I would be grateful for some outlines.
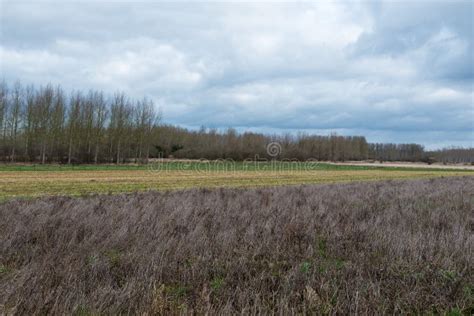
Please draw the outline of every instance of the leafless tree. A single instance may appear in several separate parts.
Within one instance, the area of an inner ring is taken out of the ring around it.
[[[108,99],[103,92],[92,90],[85,94],[80,91],[67,93],[59,86],[47,85],[38,89],[32,86],[24,87],[17,81],[10,90],[6,82],[1,82],[0,87],[0,160],[7,161],[67,162],[88,163],[113,162],[120,163],[128,161],[146,163],[150,157],[159,156],[194,159],[201,158],[212,159],[227,158],[238,160],[258,157],[272,159],[293,159],[304,160],[310,158],[325,161],[363,160],[368,159],[387,161],[434,161],[458,163],[467,163],[474,162],[473,148],[452,148],[426,153],[422,145],[415,144],[368,143],[364,136],[344,136],[333,133],[327,136],[302,133],[297,134],[269,135],[248,132],[240,133],[232,128],[222,131],[212,128],[201,127],[198,131],[162,124],[162,116],[151,99],[145,98],[135,101],[130,99],[123,93],[117,93]],[[283,150],[277,157],[269,156],[266,151],[267,144],[273,141],[279,142]]]

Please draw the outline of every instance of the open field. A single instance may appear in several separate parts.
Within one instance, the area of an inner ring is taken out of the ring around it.
[[[460,170],[469,170],[474,171],[474,164],[470,163],[448,164],[437,163],[429,164],[418,162],[410,163],[412,162],[383,162],[385,163],[378,162],[356,161],[350,161],[348,162],[338,162],[333,164],[341,166],[347,165],[354,166],[379,167],[388,167],[390,168],[395,167],[402,168],[429,169]]]
[[[241,163],[224,165],[206,165],[193,162],[182,162],[163,165],[137,166],[132,165],[116,166],[110,165],[100,166],[50,166],[4,165],[0,167],[0,200],[16,197],[34,197],[46,195],[83,195],[99,193],[114,193],[153,190],[168,190],[201,187],[251,187],[341,182],[434,177],[468,175],[474,175],[472,171],[442,169],[438,170],[403,168],[394,168],[355,166],[342,166],[326,164],[318,164],[296,168],[282,164],[274,166],[267,164],[245,166]]]
[[[11,200],[0,205],[0,314],[74,314],[78,315],[119,314],[274,314],[308,313],[315,314],[420,314],[433,313],[472,314],[474,303],[473,236],[474,176],[429,179],[248,189],[195,189],[172,192],[154,192],[84,197],[46,197],[30,200]]]
[[[337,162],[321,162],[308,160],[303,162],[285,161],[250,161],[246,162],[227,160],[208,160],[164,159],[147,164],[80,164],[76,165],[60,164],[23,164],[25,163],[0,164],[0,172],[15,171],[115,171],[130,171],[134,170],[153,171],[227,171],[231,170],[236,171],[265,171],[272,170],[276,171],[301,170],[313,171],[328,170],[332,171],[353,170],[413,171],[423,171],[427,170],[438,171],[457,171],[474,172],[474,166],[468,165],[459,165],[453,164],[449,165],[435,164],[430,165],[421,163],[391,162],[380,163],[376,162],[363,162],[359,161]]]

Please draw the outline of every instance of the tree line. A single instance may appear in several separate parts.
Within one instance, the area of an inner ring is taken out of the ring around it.
[[[36,162],[89,163],[110,162],[121,163],[129,160],[144,161],[149,158],[154,133],[160,118],[152,100],[145,98],[138,100],[132,100],[123,93],[116,93],[111,97],[106,97],[103,92],[91,90],[86,93],[79,91],[68,94],[59,86],[46,85],[37,89],[32,85],[24,87],[17,81],[10,89],[4,81],[0,86],[0,147],[2,160],[11,162],[20,161]]]
[[[436,161],[446,163],[474,163],[474,148],[447,148],[445,149],[428,152],[426,156],[431,157]]]
[[[216,129],[207,129],[203,127],[197,131],[190,131],[186,129],[168,125],[162,125],[160,129],[161,140],[159,150],[164,157],[168,157],[196,159],[202,158],[209,159],[228,159],[239,160],[260,158],[265,159],[273,158],[280,159],[290,159],[305,160],[310,158],[320,160],[360,160],[367,159],[369,152],[368,144],[365,138],[361,136],[340,136],[334,134],[330,136],[319,136],[302,133],[295,135],[290,134],[278,135],[268,135],[250,132],[238,133],[234,128],[229,128],[224,132],[220,132]],[[274,155],[268,155],[267,145],[273,142],[278,143],[278,152]]]
[[[71,163],[124,163],[131,162],[146,163],[150,158],[223,159],[241,160],[246,159],[265,158],[332,161],[358,160],[405,161],[423,161],[431,157],[440,161],[451,162],[469,162],[473,160],[472,149],[460,149],[425,153],[423,146],[416,144],[402,144],[368,143],[364,136],[342,136],[334,134],[327,136],[310,135],[305,133],[277,135],[268,135],[250,132],[240,133],[231,128],[223,131],[203,127],[199,130],[195,131],[161,123],[161,115],[150,98],[132,99],[121,91],[107,97],[102,91],[92,90],[86,92],[78,91],[67,93],[59,86],[48,85],[37,88],[31,85],[24,86],[18,81],[10,87],[3,81],[0,85],[0,160],[7,162]],[[272,142],[277,142],[279,147],[276,155],[268,155],[267,145]]]
[[[421,161],[425,158],[425,154],[424,147],[418,144],[403,144],[381,143],[373,143],[369,145],[370,158],[374,160],[383,161]]]

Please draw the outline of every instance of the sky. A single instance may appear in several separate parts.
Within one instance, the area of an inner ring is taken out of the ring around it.
[[[60,84],[67,89],[100,89],[109,94],[122,90],[134,98],[151,97],[162,112],[164,122],[194,129],[203,126],[220,129],[232,127],[240,131],[252,131],[268,133],[312,133],[326,135],[333,132],[343,135],[364,135],[371,142],[419,143],[430,149],[452,146],[474,147],[474,1],[398,1],[228,2],[90,1],[44,1],[0,0],[0,76],[8,82],[19,80],[28,84],[43,85],[49,83]]]

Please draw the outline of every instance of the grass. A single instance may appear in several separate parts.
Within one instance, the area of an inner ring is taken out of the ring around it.
[[[210,164],[195,162],[171,162],[162,164],[155,164],[147,166],[139,165],[89,165],[71,166],[49,165],[0,165],[0,200],[6,200],[12,198],[28,198],[49,195],[65,195],[78,196],[94,194],[112,194],[135,191],[184,189],[198,187],[253,187],[344,182],[437,177],[467,175],[474,175],[473,171],[412,168],[345,166],[326,164],[294,165],[287,163],[234,163]]]
[[[128,314],[151,315],[203,314],[214,315],[255,314],[367,314],[371,315],[400,314],[472,315],[474,303],[474,287],[472,220],[474,176],[432,179],[293,186],[250,189],[194,189],[170,192],[153,192],[83,197],[45,197],[26,201],[13,199],[0,205],[0,315],[115,315]]]
[[[9,272],[9,269],[5,266],[2,264],[0,264],[0,276]]]
[[[121,165],[113,164],[82,165],[52,164],[0,164],[0,172],[14,172],[35,171],[39,172],[84,171],[146,171],[150,170],[155,171],[197,171],[201,172],[216,171],[268,171],[272,170],[283,171],[306,170],[307,171],[341,171],[364,170],[395,171],[426,171],[427,169],[423,167],[374,166],[358,165],[342,165],[313,161],[304,162],[288,161],[262,161],[258,162],[252,161],[246,162],[226,160],[203,161],[195,160],[178,160],[174,161],[167,161],[152,163],[148,165],[140,164],[125,164]],[[452,172],[454,169],[440,167],[436,168],[428,169],[434,172]],[[458,169],[458,172],[474,173],[472,170]]]

